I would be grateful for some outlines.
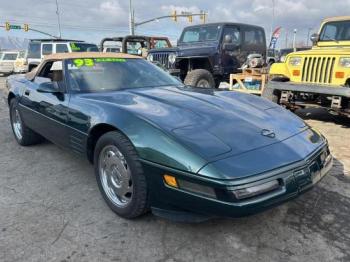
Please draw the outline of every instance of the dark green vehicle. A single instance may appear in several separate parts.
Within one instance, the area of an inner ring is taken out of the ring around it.
[[[106,202],[118,215],[128,218],[136,217],[151,209],[155,214],[171,218],[198,220],[213,216],[235,217],[258,212],[292,198],[310,188],[328,172],[332,165],[332,159],[326,140],[297,117],[281,107],[264,99],[240,93],[188,87],[151,63],[137,57],[125,54],[97,53],[71,53],[50,55],[38,66],[37,70],[26,75],[9,77],[7,81],[9,92],[8,101],[13,132],[16,139],[20,145],[27,146],[39,143],[43,137],[71,151],[88,158],[94,165],[98,185]]]

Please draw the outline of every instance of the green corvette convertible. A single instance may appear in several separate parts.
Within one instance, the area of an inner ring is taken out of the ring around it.
[[[7,84],[9,89],[8,102],[12,127],[15,139],[21,146],[30,146],[41,142],[44,138],[79,155],[87,158],[94,165],[98,186],[106,202],[115,213],[126,218],[134,218],[150,210],[160,216],[181,220],[199,220],[215,216],[234,217],[256,213],[295,197],[309,189],[329,171],[332,165],[332,158],[325,138],[287,110],[262,98],[237,92],[187,87],[153,64],[132,55],[105,53],[72,53],[47,56],[36,70],[27,74],[8,77]]]

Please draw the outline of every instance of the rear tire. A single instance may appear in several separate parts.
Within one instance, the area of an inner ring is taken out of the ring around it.
[[[101,193],[108,206],[118,215],[125,218],[135,218],[147,212],[149,208],[148,189],[147,183],[141,163],[138,159],[138,156],[133,146],[125,136],[119,132],[115,131],[111,131],[101,136],[96,145],[94,153],[94,162],[96,179]]]
[[[279,104],[279,100],[280,98],[278,94],[278,90],[273,89],[268,87],[265,87],[263,91],[261,96],[275,103]]]
[[[42,142],[43,138],[38,134],[26,126],[22,119],[21,115],[18,108],[18,103],[16,99],[12,99],[10,102],[10,119],[11,125],[15,138],[18,143],[19,144],[23,146],[28,146],[37,144],[41,142]]]
[[[184,81],[185,85],[197,87],[206,88],[215,88],[216,84],[213,76],[208,70],[202,69],[196,69],[189,72],[188,73]]]

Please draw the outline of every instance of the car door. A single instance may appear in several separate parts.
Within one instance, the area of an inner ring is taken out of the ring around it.
[[[23,116],[27,125],[49,140],[55,143],[63,146],[67,146],[67,127],[66,129],[69,97],[66,91],[65,81],[62,73],[62,77],[59,78],[55,77],[56,73],[51,70],[53,61],[47,61],[41,68],[35,78],[26,85],[26,89],[20,102],[23,108]],[[39,90],[42,83],[51,81],[57,88],[57,92],[42,92]]]
[[[242,60],[240,56],[241,46],[241,31],[239,26],[237,25],[226,25],[223,30],[222,39],[221,41],[222,45],[222,62],[224,73],[224,74],[228,74],[238,72],[238,67],[239,69],[244,62],[244,60],[242,63]],[[230,44],[234,44],[235,48],[231,51],[223,50],[224,40],[227,35],[233,40]]]
[[[250,26],[244,25],[246,26],[242,26],[242,43],[241,54],[245,61],[249,54],[260,54],[264,57],[266,58],[266,45],[265,34],[263,29],[258,27]]]

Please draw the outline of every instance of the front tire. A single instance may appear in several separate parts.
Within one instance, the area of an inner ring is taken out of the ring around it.
[[[203,69],[196,69],[187,73],[186,77],[184,81],[185,85],[197,87],[206,88],[214,88],[216,85],[215,81],[212,74],[207,70]]]
[[[16,99],[12,99],[10,102],[10,119],[11,125],[15,138],[18,143],[19,144],[23,146],[28,146],[40,143],[43,139],[41,136],[26,126],[22,119],[21,115],[18,108],[18,103]]]
[[[113,131],[105,134],[99,139],[95,147],[94,158],[95,173],[98,185],[103,197],[110,208],[118,215],[125,218],[134,218],[139,216],[148,211],[149,204],[148,195],[148,189],[146,180],[141,163],[133,146],[127,138],[121,132]]]

